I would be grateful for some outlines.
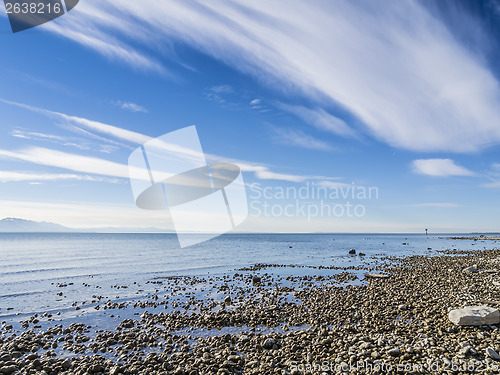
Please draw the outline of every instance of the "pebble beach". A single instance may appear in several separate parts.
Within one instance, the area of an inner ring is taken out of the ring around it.
[[[86,308],[107,317],[106,326],[93,325],[91,319],[59,320],[57,314],[47,313],[23,317],[14,322],[3,322],[0,328],[0,374],[191,374],[276,374],[395,373],[423,374],[434,373],[499,373],[500,331],[496,325],[462,326],[453,323],[447,318],[450,310],[472,305],[485,305],[495,308],[500,305],[500,250],[445,250],[431,256],[375,257],[359,266],[311,266],[307,275],[287,276],[297,266],[292,264],[259,264],[237,269],[224,275],[203,277],[185,276],[158,278],[151,281],[156,291],[143,298],[117,303],[96,294]]]

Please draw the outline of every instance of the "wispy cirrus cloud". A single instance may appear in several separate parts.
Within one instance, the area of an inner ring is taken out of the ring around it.
[[[496,162],[491,164],[491,168],[487,173],[487,177],[492,181],[482,185],[482,187],[489,188],[494,188],[492,189],[500,188],[500,163]]]
[[[327,112],[321,108],[310,109],[303,106],[295,106],[279,103],[278,108],[292,113],[303,119],[308,124],[315,127],[320,130],[343,136],[356,138],[358,134],[341,119]]]
[[[255,176],[259,179],[266,180],[275,180],[291,182],[302,182],[306,181],[309,177],[300,175],[287,174],[275,172],[265,167],[259,166],[255,168],[251,168],[255,172]]]
[[[137,2],[87,0],[67,16],[47,24],[46,28],[111,58],[119,59],[137,68],[161,70],[160,58],[152,50],[157,44],[177,42],[184,43],[274,86],[280,81],[284,94],[291,91],[301,93],[314,103],[315,108],[322,108],[323,104],[337,104],[361,122],[366,133],[394,147],[419,151],[436,151],[471,152],[500,142],[500,85],[483,57],[464,47],[445,25],[419,2],[392,0],[379,3],[366,1],[306,2],[291,0],[284,9],[281,4],[264,1],[199,2],[145,0]],[[349,136],[350,126],[338,125],[331,129]],[[138,50],[136,42],[140,42],[147,47]]]
[[[123,180],[99,177],[87,175],[75,174],[64,174],[42,173],[23,172],[5,171],[0,171],[0,182],[29,182],[52,181],[66,181],[70,180],[81,181],[92,181],[114,183],[118,183]]]
[[[412,162],[412,166],[414,173],[431,176],[437,177],[460,176],[473,176],[477,174],[466,168],[456,164],[452,159],[419,159]]]
[[[4,150],[0,149],[0,158],[5,158],[24,161],[35,164],[59,168],[73,171],[128,179],[129,175],[128,165],[123,164],[110,161],[100,158],[85,156],[44,148],[38,147],[31,147],[26,149],[14,151]]]
[[[137,69],[154,71],[165,75],[172,76],[165,67],[154,57],[150,56],[144,51],[139,51],[120,39],[112,36],[104,30],[94,27],[93,23],[97,20],[104,25],[112,26],[111,28],[124,30],[127,27],[134,27],[133,21],[121,20],[110,12],[95,13],[96,9],[90,4],[82,9],[78,9],[79,16],[71,21],[72,27],[64,21],[47,23],[42,26],[48,30],[63,36],[99,53],[112,60],[120,61],[130,65]]]
[[[89,144],[80,142],[78,139],[72,138],[51,134],[36,132],[29,131],[21,129],[14,129],[10,134],[14,137],[28,140],[32,140],[45,141],[65,146],[69,146],[77,148],[81,150],[90,150],[91,148]],[[104,153],[102,145],[98,150]]]
[[[218,85],[210,87],[208,90],[217,94],[229,94],[234,92],[234,90],[231,85],[223,84],[222,85]]]
[[[317,186],[322,187],[329,189],[352,189],[356,187],[355,183],[349,184],[344,182],[324,180],[317,183]]]
[[[286,129],[278,128],[274,128],[275,138],[278,142],[307,149],[323,151],[332,151],[334,148],[328,143],[315,138],[301,131]]]
[[[460,205],[456,203],[442,202],[436,202],[432,203],[424,203],[414,204],[411,206],[416,207],[422,207],[441,208],[455,208],[460,207]]]
[[[140,105],[136,103],[123,101],[117,101],[116,104],[122,109],[132,112],[138,112],[147,113],[148,111],[145,107]]]
[[[205,97],[209,100],[220,104],[221,105],[228,105],[235,106],[235,103],[228,102],[228,97],[232,96],[235,92],[232,86],[226,84],[222,84],[206,88],[204,93]]]
[[[127,165],[108,161],[103,159],[78,155],[39,147],[33,147],[19,151],[0,150],[0,157],[22,160],[28,162],[82,172],[115,177],[128,177]],[[154,139],[149,136],[104,123],[40,108],[22,103],[14,102],[0,98],[0,102],[19,107],[47,116],[65,120],[80,125],[75,128],[83,133],[101,140],[106,139],[89,132],[81,128],[86,128],[102,134],[108,137],[112,137],[132,143],[136,145],[141,145]],[[243,171],[253,172],[258,179],[271,180],[278,180],[292,182],[302,182],[309,179],[316,180],[329,180],[331,177],[287,174],[273,171],[270,167],[249,161],[244,161],[213,154],[204,154],[208,162],[226,162],[238,164]],[[170,148],[176,146],[164,144],[164,147]],[[181,153],[186,150],[177,150]]]
[[[137,168],[128,166],[128,165],[99,158],[79,155],[40,147],[32,147],[21,150],[13,151],[0,149],[0,158],[18,160],[34,164],[58,168],[78,172],[128,179],[131,172],[137,176],[147,175],[147,171],[137,170]],[[239,165],[242,170],[248,172],[253,172],[258,179],[267,180],[277,180],[291,182],[302,182],[311,179],[320,180],[329,179],[329,177],[317,176],[310,176],[287,174],[275,172],[265,166],[259,165],[252,163],[232,160],[214,155],[207,155],[208,158],[218,162],[233,162]],[[36,174],[32,174],[32,180],[37,181]],[[20,174],[18,178],[28,177],[30,176]],[[15,178],[15,175],[11,175],[6,174],[6,177]],[[100,180],[95,177],[94,181]],[[84,180],[87,178],[80,178]]]
[[[500,181],[494,181],[492,182],[486,183],[482,185],[482,187],[495,189],[500,188]]]
[[[51,134],[47,134],[38,132],[27,131],[19,129],[13,129],[10,134],[14,137],[25,139],[46,139],[59,141],[63,142],[67,141],[67,138],[65,137]]]
[[[69,123],[78,125],[85,128],[99,132],[105,135],[110,136],[136,144],[142,144],[152,139],[151,137],[135,132],[100,122],[91,120],[81,117],[68,115],[60,112],[52,111],[21,103],[7,100],[0,98],[0,102],[7,104],[16,106],[30,111],[39,113],[47,116],[65,121]]]
[[[491,166],[492,170],[496,172],[496,173],[500,173],[500,163],[496,162],[493,162]]]

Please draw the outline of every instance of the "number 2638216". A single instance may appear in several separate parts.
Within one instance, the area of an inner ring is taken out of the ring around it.
[[[26,2],[22,3],[5,3],[6,13],[9,14],[54,14],[65,13],[60,3],[35,3],[37,2],[29,3]]]

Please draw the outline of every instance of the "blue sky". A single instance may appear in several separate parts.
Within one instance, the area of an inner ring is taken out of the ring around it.
[[[435,232],[499,231],[500,186],[500,1],[346,1],[278,2],[220,2],[84,0],[68,14],[42,26],[13,35],[2,7],[0,19],[1,58],[0,63],[0,216],[50,221],[73,227],[125,226],[173,228],[167,211],[143,211],[135,206],[127,174],[127,157],[145,138],[158,136],[195,124],[205,153],[216,159],[239,163],[247,186],[250,214],[240,231],[313,232],[423,232],[424,227]],[[324,204],[363,206],[363,215],[306,215],[300,210],[278,215],[288,205],[320,206],[320,199],[277,196],[281,189],[297,189],[314,186],[338,192],[376,188],[378,195],[360,199],[344,198],[328,199]],[[276,210],[267,216],[261,210],[266,203]],[[273,197],[265,199],[256,192],[266,190]]]

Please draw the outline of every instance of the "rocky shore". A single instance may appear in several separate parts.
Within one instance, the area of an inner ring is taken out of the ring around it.
[[[498,236],[487,236],[482,235],[478,236],[466,236],[454,237],[450,237],[450,239],[457,240],[463,240],[482,241],[488,241],[486,240],[493,241],[499,241],[500,239],[500,237]]]
[[[447,251],[432,257],[380,258],[367,267],[323,267],[320,275],[291,276],[277,276],[272,271],[279,268],[282,275],[294,265],[256,265],[219,277],[180,277],[154,280],[158,292],[141,301],[122,303],[96,297],[95,311],[106,311],[116,322],[115,329],[98,329],[87,323],[59,324],[53,315],[47,313],[23,319],[18,326],[3,321],[0,331],[0,374],[177,374],[319,374],[352,373],[361,374],[500,373],[500,331],[498,325],[462,326],[450,322],[448,315],[451,310],[471,305],[484,305],[496,308],[500,305],[500,250],[467,252]],[[126,311],[136,311],[132,318],[116,318]],[[164,289],[174,293],[163,294]]]

